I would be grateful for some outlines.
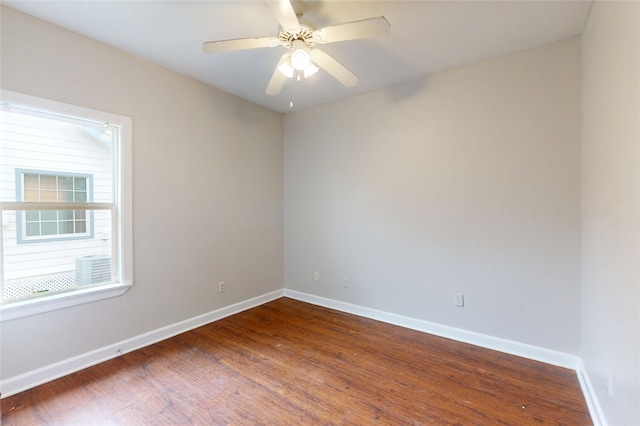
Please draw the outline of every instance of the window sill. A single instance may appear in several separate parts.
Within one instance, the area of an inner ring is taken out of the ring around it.
[[[131,287],[131,283],[124,284],[113,284],[97,287],[76,290],[69,292],[54,294],[45,297],[25,300],[10,303],[0,306],[0,322],[8,321],[32,315],[43,313],[74,306],[106,299],[123,295]]]

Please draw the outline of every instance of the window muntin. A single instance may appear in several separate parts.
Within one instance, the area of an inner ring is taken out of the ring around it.
[[[16,169],[16,199],[26,202],[36,203],[40,202],[83,203],[92,201],[93,178],[91,174],[66,173],[57,172]],[[18,244],[59,240],[66,239],[84,239],[93,237],[93,215],[92,211],[76,210],[32,210],[23,212],[17,218],[17,232]]]
[[[132,283],[131,194],[131,118],[125,117],[2,90],[0,109],[0,211],[2,218],[0,229],[0,308],[2,321],[123,294]],[[25,228],[27,222],[40,224],[33,226],[28,237],[41,240],[18,245],[17,224]],[[22,280],[27,280],[28,294],[10,291],[10,285]],[[100,274],[86,275],[87,263],[95,265]],[[83,241],[77,241],[84,217],[84,232],[90,235]],[[86,153],[88,139],[94,153]],[[28,267],[15,268],[20,262]],[[16,261],[16,255],[22,256],[21,262]]]

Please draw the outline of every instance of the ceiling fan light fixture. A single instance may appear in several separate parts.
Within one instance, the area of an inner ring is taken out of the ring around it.
[[[278,70],[288,78],[292,78],[294,73],[294,69],[291,64],[291,60],[287,60],[283,62],[278,66]]]
[[[384,16],[330,25],[319,29],[312,23],[303,18],[306,8],[302,0],[274,0],[266,2],[279,23],[281,29],[276,37],[260,37],[220,40],[205,42],[202,49],[207,53],[215,53],[280,46],[287,49],[280,59],[265,90],[266,95],[272,96],[280,94],[287,80],[295,76],[298,82],[313,75],[321,68],[346,87],[352,87],[359,81],[358,77],[330,55],[315,47],[317,43],[323,44],[388,35],[390,30],[390,24]]]
[[[310,63],[310,54],[309,50],[303,40],[295,40],[292,45],[291,61],[292,67],[300,71],[305,70]]]
[[[310,62],[306,68],[304,70],[304,77],[307,78],[313,75],[319,71],[319,67]]]

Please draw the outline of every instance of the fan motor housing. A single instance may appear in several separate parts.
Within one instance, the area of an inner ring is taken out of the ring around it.
[[[306,26],[301,26],[296,29],[284,29],[280,31],[279,36],[279,40],[282,45],[288,48],[292,47],[294,41],[299,40],[303,41],[309,48],[315,47],[316,42],[315,38],[314,40],[313,30]]]

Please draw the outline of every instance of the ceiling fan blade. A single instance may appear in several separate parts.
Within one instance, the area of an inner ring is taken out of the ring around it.
[[[331,56],[323,51],[315,48],[311,53],[311,60],[330,74],[344,85],[348,87],[351,87],[358,83],[359,78]]]
[[[207,53],[217,53],[240,50],[244,50],[258,48],[274,47],[279,45],[279,39],[276,37],[261,37],[257,38],[248,38],[213,41],[203,43],[203,50]]]
[[[276,95],[280,93],[288,77],[281,72],[279,68],[282,64],[289,60],[289,53],[285,53],[281,58],[278,64],[275,69],[271,79],[265,91],[266,94],[271,96]]]
[[[296,29],[300,26],[297,17],[290,0],[280,0],[276,1],[268,1],[266,2],[269,7],[284,30],[285,29]]]
[[[373,18],[350,22],[329,26],[315,31],[314,36],[317,42],[322,43],[329,43],[363,38],[383,36],[388,35],[390,31],[390,25],[386,18],[384,16]]]

